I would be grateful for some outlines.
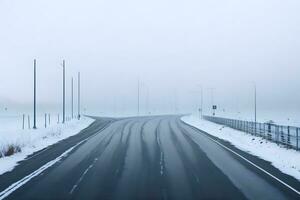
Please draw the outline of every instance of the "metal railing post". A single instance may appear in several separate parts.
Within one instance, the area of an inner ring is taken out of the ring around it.
[[[209,121],[222,125],[224,125],[231,128],[242,131],[252,135],[255,134],[255,136],[260,136],[266,139],[278,143],[276,144],[281,144],[286,145],[287,148],[293,148],[299,151],[299,137],[300,127],[297,127],[283,126],[271,123],[257,123],[251,121],[241,120],[230,119],[226,118],[206,116],[203,116],[203,118]],[[294,142],[294,137],[296,138],[296,142]],[[292,132],[292,137],[291,134],[291,130]]]

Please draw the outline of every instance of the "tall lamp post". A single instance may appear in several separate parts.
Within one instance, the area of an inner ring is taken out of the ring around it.
[[[74,117],[74,81],[72,76],[71,83],[71,110],[72,120]]]
[[[81,116],[80,105],[81,101],[80,103],[80,96],[81,89],[80,86],[81,88],[80,84],[81,84],[80,80],[81,82],[80,77],[81,79],[80,75],[81,77],[80,72],[78,72],[78,120],[80,120]]]
[[[139,117],[140,113],[140,81],[138,78],[138,89],[137,94],[138,92],[137,96],[138,100],[137,105],[137,113]]]
[[[149,88],[150,87],[146,86],[146,109],[147,115],[150,115],[149,106]]]
[[[200,94],[201,95],[200,99],[201,103],[200,101],[200,110],[201,114],[200,112],[200,118],[203,119],[203,88],[204,87],[200,86],[200,91],[201,89]]]
[[[65,123],[65,60],[63,60],[63,119],[62,123]]]
[[[255,136],[257,132],[257,95],[256,88],[256,84],[254,84],[254,111],[255,117],[254,115],[255,119]]]
[[[36,126],[36,59],[34,59],[34,116],[33,125],[33,129],[34,129],[38,128]]]

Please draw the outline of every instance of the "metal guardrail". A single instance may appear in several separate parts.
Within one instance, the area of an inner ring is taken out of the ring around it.
[[[256,136],[260,136],[264,138],[265,139],[272,141],[278,144],[282,144],[288,148],[292,148],[298,150],[299,150],[299,143],[300,139],[299,136],[300,132],[300,128],[299,127],[287,126],[279,125],[271,123],[257,123],[250,121],[246,121],[226,118],[207,116],[203,116],[206,120],[219,124],[227,126],[231,128],[245,132]]]

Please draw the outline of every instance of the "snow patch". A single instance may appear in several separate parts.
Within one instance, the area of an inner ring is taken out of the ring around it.
[[[39,169],[28,175],[22,179],[13,184],[6,189],[4,191],[0,192],[0,200],[4,199],[5,198],[22,186],[28,182],[35,177],[43,173],[44,171],[52,166],[58,162],[63,158],[67,156],[75,147],[79,145],[80,144],[77,144],[66,151],[58,157],[55,159],[47,163],[41,167]]]
[[[253,155],[260,157],[260,158],[270,162],[275,167],[284,173],[292,176],[299,180],[300,180],[300,153],[295,150],[291,149],[287,149],[282,146],[276,144],[272,142],[266,140],[260,137],[253,136],[243,132],[221,125],[216,124],[205,120],[201,120],[194,116],[185,116],[181,118],[185,123],[189,124],[206,132],[211,135],[212,135],[229,142],[236,147]]]
[[[76,119],[69,121],[64,124],[55,124],[46,128],[41,128],[34,130],[12,130],[0,131],[0,175],[8,171],[12,171],[17,164],[28,156],[49,146],[61,140],[65,139],[78,133],[82,130],[90,125],[94,120],[90,118],[86,117],[82,117],[81,121]],[[21,149],[10,156],[3,156],[10,146],[12,146]]]

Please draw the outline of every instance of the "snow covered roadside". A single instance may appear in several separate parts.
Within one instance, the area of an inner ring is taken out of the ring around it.
[[[253,136],[240,131],[236,130],[204,120],[200,120],[194,116],[185,116],[181,118],[184,122],[200,129],[212,135],[229,142],[236,147],[244,151],[261,158],[272,163],[272,165],[284,173],[292,176],[299,180],[300,180],[300,153],[294,150],[281,147],[274,143],[263,139],[262,138]]]
[[[71,136],[75,135],[90,125],[94,120],[90,118],[86,117],[82,117],[81,121],[76,119],[66,122],[66,124],[57,124],[50,126],[47,128],[41,128],[34,130],[33,129],[29,130],[7,131],[0,131],[0,175],[8,171],[11,171],[17,165],[19,161],[24,160],[28,156],[35,152],[39,151],[59,141],[67,138]],[[4,152],[7,152],[8,148],[13,147],[11,146],[19,148],[20,152],[15,153],[12,155],[3,157]]]

